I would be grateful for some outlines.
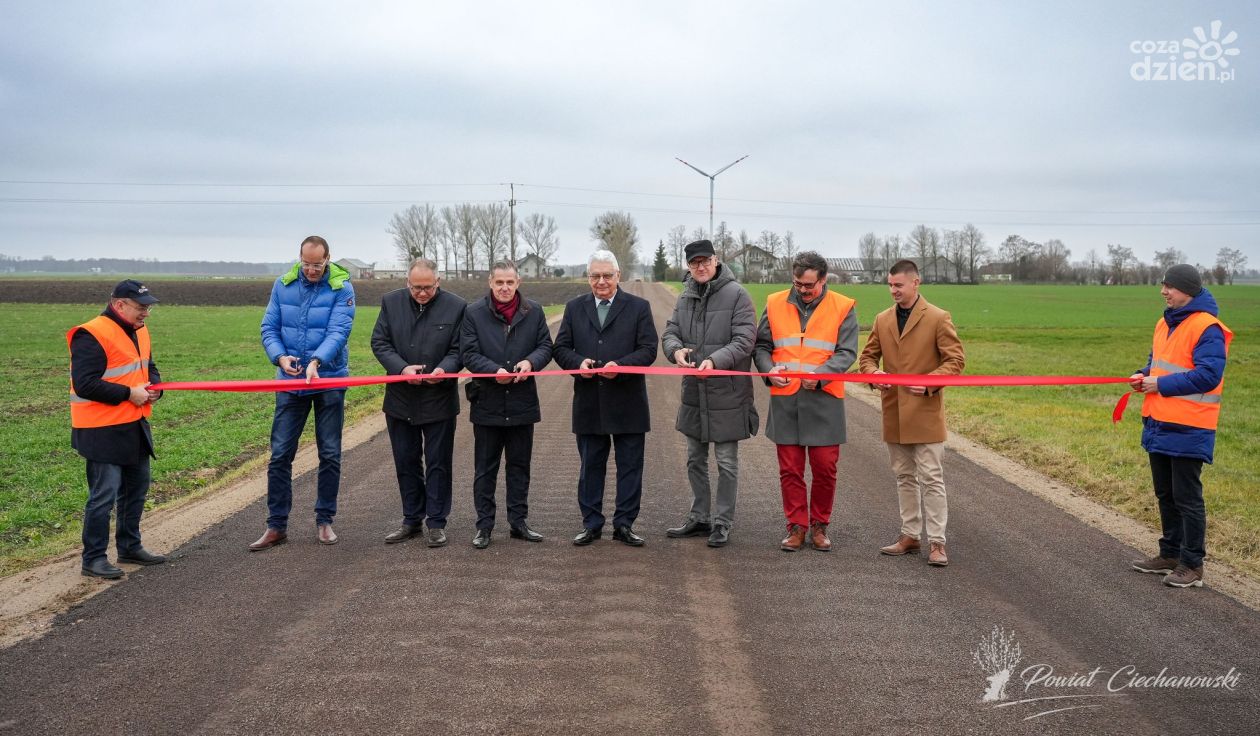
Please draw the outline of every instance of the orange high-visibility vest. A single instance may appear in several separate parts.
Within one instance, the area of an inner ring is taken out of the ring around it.
[[[149,366],[151,353],[150,338],[146,326],[136,330],[137,347],[118,324],[108,317],[101,315],[68,331],[66,337],[68,347],[75,333],[82,328],[95,337],[105,351],[107,359],[106,371],[101,375],[103,380],[129,387],[143,385],[149,381]],[[72,379],[70,389],[70,401],[72,428],[93,428],[130,423],[151,415],[151,405],[138,406],[127,400],[116,406],[81,398],[75,393]]]
[[[826,292],[807,323],[804,332],[800,327],[800,312],[788,299],[790,290],[773,293],[768,297],[766,310],[774,346],[772,361],[794,371],[812,371],[823,365],[834,353],[842,323],[855,304],[855,300],[832,291]],[[787,387],[770,386],[770,395],[791,395],[798,391],[802,382],[798,379],[790,379]],[[838,398],[844,398],[844,382],[831,380],[821,390]]]
[[[1205,312],[1197,312],[1184,319],[1170,336],[1166,321],[1162,318],[1156,323],[1151,360],[1151,377],[1157,377],[1194,370],[1193,351],[1205,329],[1213,325],[1219,326],[1224,333],[1226,354],[1234,334],[1219,319]],[[1223,385],[1223,376],[1221,381],[1208,393],[1174,396],[1164,396],[1157,393],[1145,394],[1141,415],[1160,421],[1213,430],[1217,429]]]

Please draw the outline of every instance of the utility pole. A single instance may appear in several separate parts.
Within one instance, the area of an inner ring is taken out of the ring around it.
[[[516,235],[514,209],[516,204],[514,193],[514,183],[509,183],[510,191],[509,207],[510,211],[510,246],[511,258],[515,263],[516,257]]]
[[[704,176],[710,180],[710,196],[709,219],[709,237],[714,238],[714,183],[715,177],[748,157],[747,154],[721,168],[711,175],[703,171],[680,158],[675,159]]]

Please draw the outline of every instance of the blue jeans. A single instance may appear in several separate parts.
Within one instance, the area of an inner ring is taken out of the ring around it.
[[[330,524],[335,514],[339,487],[345,390],[330,390],[301,395],[285,391],[277,392],[271,439],[272,453],[268,468],[268,527],[285,532],[292,503],[292,466],[300,437],[313,407],[315,415],[315,432],[319,461],[315,510],[317,524]]]
[[[106,557],[111,512],[117,505],[116,541],[118,553],[122,555],[141,549],[141,540],[139,526],[150,481],[150,464],[147,455],[141,463],[133,465],[118,465],[87,460],[86,470],[89,492],[84,514],[82,538],[83,546],[82,561],[85,566],[98,558]]]

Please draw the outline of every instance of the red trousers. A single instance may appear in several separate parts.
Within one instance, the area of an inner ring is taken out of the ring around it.
[[[835,495],[837,470],[840,451],[839,445],[807,447],[795,445],[777,445],[782,498],[785,515],[788,523],[808,527],[813,522],[824,524],[829,523]],[[812,486],[808,500],[804,476],[807,452],[812,474]]]

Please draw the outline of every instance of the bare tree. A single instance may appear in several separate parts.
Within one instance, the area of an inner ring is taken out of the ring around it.
[[[1090,283],[1096,281],[1101,281],[1100,274],[1100,268],[1101,260],[1096,249],[1091,249],[1087,255],[1086,264],[1088,269],[1086,281]]]
[[[441,209],[441,216],[440,241],[442,248],[443,271],[447,274],[458,272],[461,252],[458,234],[457,218],[454,208],[448,206]]]
[[[861,237],[858,242],[859,250],[859,256],[863,269],[868,275],[869,280],[873,283],[879,281],[879,253],[881,245],[881,239],[872,232],[868,232]]]
[[[899,235],[895,234],[884,237],[881,247],[881,255],[883,259],[885,267],[889,267],[896,261],[901,259],[903,254],[901,239]]]
[[[1109,284],[1121,285],[1125,283],[1125,272],[1130,263],[1136,260],[1131,248],[1126,247],[1115,244],[1108,244],[1107,248],[1110,267]]]
[[[396,249],[401,262],[408,263],[416,258],[438,258],[442,225],[437,209],[430,204],[422,206],[413,205],[402,211],[395,213],[386,229],[393,237]]]
[[[943,248],[946,259],[953,264],[954,278],[955,283],[962,283],[963,279],[965,253],[960,230],[944,230],[943,235]]]
[[[544,265],[554,257],[559,247],[559,242],[556,236],[557,228],[554,218],[540,213],[531,213],[518,223],[518,233],[520,238],[529,249],[541,260]]]
[[[1040,246],[1016,234],[1012,234],[1005,239],[999,249],[999,257],[1011,264],[1012,274],[1013,279],[1017,281],[1025,280],[1031,275],[1029,266]]]
[[[721,260],[726,260],[731,253],[735,250],[735,239],[730,231],[727,222],[723,221],[718,224],[715,230],[713,242],[716,253]]]
[[[590,228],[591,237],[600,242],[617,257],[621,270],[628,275],[638,262],[637,248],[638,244],[638,230],[633,218],[629,213],[617,211],[608,211],[596,217]]]
[[[794,234],[791,230],[787,230],[784,234],[782,242],[782,256],[789,264],[797,252],[797,247]]]
[[[476,229],[483,251],[486,255],[487,265],[498,261],[508,246],[509,237],[509,214],[507,206],[496,202],[476,207]],[[508,257],[515,261],[515,254],[509,253]]]
[[[1244,253],[1238,249],[1223,247],[1217,252],[1217,266],[1224,269],[1229,284],[1232,285],[1234,281],[1234,276],[1245,268],[1248,259]]]
[[[1050,239],[1044,245],[1041,250],[1042,271],[1049,281],[1058,281],[1067,276],[1069,258],[1071,253],[1061,240],[1055,239]]]
[[[1154,263],[1161,269],[1165,271],[1172,266],[1186,261],[1186,255],[1174,247],[1170,247],[1164,250],[1157,250],[1154,254]]]
[[[912,229],[907,238],[907,242],[918,263],[919,268],[923,275],[925,282],[928,274],[932,245],[935,238],[935,230],[920,224]]]
[[[971,223],[966,223],[959,233],[960,243],[964,251],[967,262],[969,278],[972,283],[977,283],[977,276],[976,271],[989,252],[985,244],[984,235]]]
[[[687,239],[686,228],[682,225],[678,225],[671,229],[667,235],[667,246],[673,258],[673,263],[674,267],[680,269],[684,268],[684,250],[689,241]]]
[[[456,205],[455,211],[457,239],[464,252],[465,276],[469,272],[477,270],[477,263],[476,252],[479,239],[478,232],[478,206],[466,203]]]

